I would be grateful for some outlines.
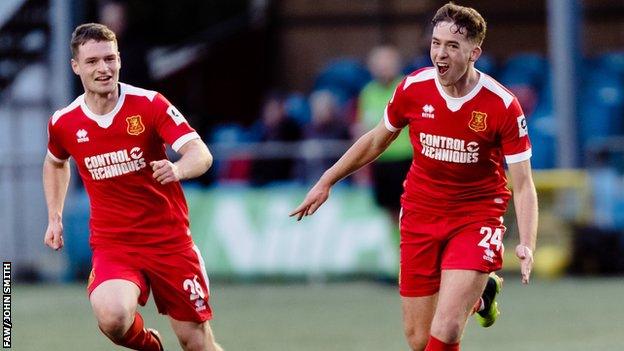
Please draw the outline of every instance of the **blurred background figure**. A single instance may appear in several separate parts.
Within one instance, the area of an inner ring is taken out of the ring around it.
[[[574,227],[572,262],[570,271],[577,274],[615,274],[624,270],[624,214],[624,178],[618,168],[618,153],[614,153],[603,147],[599,147],[589,153],[588,180],[591,195],[590,202],[591,213],[588,221]]]
[[[373,79],[361,91],[358,102],[358,118],[356,139],[383,121],[385,108],[402,78],[401,71],[402,60],[399,51],[395,47],[388,45],[374,47],[368,55],[368,67]],[[409,138],[409,131],[405,129],[380,157],[372,165],[372,180],[375,202],[390,214],[393,222],[398,222],[401,205],[400,198],[403,191],[403,183],[412,161],[412,149]],[[393,238],[398,245],[399,231],[394,230]]]
[[[346,141],[350,140],[349,126],[346,122],[339,105],[336,95],[329,90],[319,90],[310,94],[309,101],[311,116],[310,123],[305,127],[304,134],[305,143],[302,152],[304,159],[304,163],[302,176],[305,182],[312,182],[317,180],[327,168],[333,164],[346,149]]]
[[[262,143],[291,143],[299,141],[302,135],[300,126],[286,113],[285,96],[283,93],[275,91],[268,94],[263,103],[260,119],[252,126],[252,134],[255,140]],[[291,180],[294,176],[294,170],[295,160],[292,155],[280,155],[271,154],[269,155],[261,155],[255,158],[252,164],[251,171],[251,184],[258,186],[266,185],[275,182],[282,182]],[[283,145],[282,150],[287,154],[290,148],[286,145]],[[276,149],[280,148],[278,144],[270,144],[276,146]]]

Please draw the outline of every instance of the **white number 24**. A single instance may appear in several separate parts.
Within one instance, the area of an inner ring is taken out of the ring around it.
[[[502,244],[502,228],[495,228],[494,232],[491,227],[481,227],[480,232],[481,234],[485,235],[478,245],[485,248],[490,248],[491,245],[495,245],[497,251],[500,251]]]

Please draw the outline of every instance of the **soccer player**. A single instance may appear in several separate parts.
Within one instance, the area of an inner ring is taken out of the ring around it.
[[[448,3],[434,14],[430,55],[434,67],[420,69],[407,76],[397,87],[379,124],[361,138],[330,168],[323,175],[291,215],[300,218],[313,214],[327,199],[331,188],[338,181],[378,157],[396,137],[402,128],[409,125],[409,132],[414,151],[414,158],[405,182],[400,220],[401,243],[399,284],[405,335],[412,350],[441,351],[459,350],[459,344],[467,319],[484,290],[488,296],[478,309],[490,320],[498,313],[493,298],[500,287],[500,280],[488,275],[502,267],[504,225],[501,221],[512,193],[508,190],[504,167],[506,162],[511,177],[520,241],[514,252],[521,261],[521,278],[523,283],[529,283],[537,232],[537,198],[530,167],[531,148],[525,118],[517,99],[495,80],[475,69],[473,64],[479,58],[487,24],[477,10]]]
[[[212,157],[207,147],[178,110],[161,94],[118,82],[121,63],[115,34],[104,25],[91,23],[78,26],[73,33],[71,41],[73,71],[82,81],[84,93],[66,107],[55,112],[48,122],[48,151],[43,167],[43,183],[47,204],[49,221],[44,240],[51,249],[60,250],[63,246],[62,212],[70,177],[69,157],[73,157],[90,199],[90,245],[93,251],[93,266],[87,287],[90,301],[100,329],[114,343],[131,349],[151,351],[164,350],[158,332],[144,327],[143,319],[137,311],[138,304],[145,305],[151,288],[159,312],[168,315],[174,332],[184,350],[218,351],[223,349],[215,342],[208,320],[212,317],[209,301],[209,283],[201,256],[190,235],[187,205],[179,181],[201,175],[211,166]],[[165,143],[182,156],[174,164],[166,158]]]

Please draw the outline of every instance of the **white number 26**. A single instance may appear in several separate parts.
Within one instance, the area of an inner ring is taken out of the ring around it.
[[[199,298],[205,299],[205,295],[203,290],[199,282],[198,281],[198,277],[196,276],[195,275],[194,279],[186,279],[183,283],[183,289],[188,292],[190,293],[190,297],[191,301],[197,300]]]

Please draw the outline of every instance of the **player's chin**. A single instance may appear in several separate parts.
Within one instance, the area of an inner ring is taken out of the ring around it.
[[[98,82],[96,81],[94,85],[92,90],[99,94],[109,94],[114,92],[116,87],[116,83],[114,80],[110,80],[106,82]]]

